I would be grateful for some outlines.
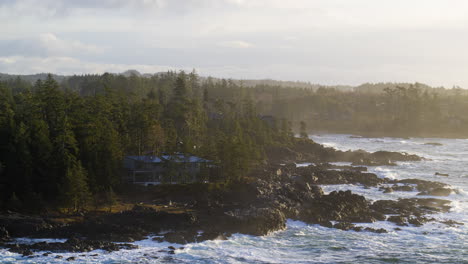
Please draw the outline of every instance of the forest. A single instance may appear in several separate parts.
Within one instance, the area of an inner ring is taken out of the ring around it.
[[[290,123],[285,120],[270,122],[263,119],[256,110],[255,103],[249,90],[227,81],[201,83],[196,73],[170,72],[149,78],[108,74],[98,75],[74,76],[59,84],[51,75],[32,84],[19,78],[0,83],[0,206],[7,209],[39,210],[46,207],[79,209],[91,204],[101,204],[110,199],[120,184],[123,156],[128,155],[143,155],[147,153],[189,153],[212,160],[218,168],[217,181],[230,181],[238,178],[264,160],[265,146],[287,144],[293,136]]]
[[[219,169],[215,181],[231,181],[243,176],[251,169],[264,162],[266,149],[270,146],[288,146],[296,134],[306,138],[309,132],[351,133],[368,136],[387,136],[466,137],[468,133],[468,120],[464,113],[468,112],[468,93],[462,89],[433,88],[422,84],[398,84],[394,83],[366,84],[357,87],[341,86],[334,87],[303,84],[293,87],[294,83],[268,82],[251,82],[201,77],[194,71],[188,74],[182,71],[143,75],[134,73],[68,76],[43,75],[36,81],[20,77],[0,79],[0,208],[12,209],[39,210],[46,207],[79,209],[88,205],[106,203],[121,186],[122,160],[125,155],[143,155],[147,153],[190,153],[213,161]]]
[[[291,121],[296,129],[301,121],[307,122],[310,132],[318,133],[346,133],[372,137],[443,137],[468,138],[468,118],[465,114],[468,110],[468,91],[457,87],[450,89],[440,88],[434,88],[418,83],[411,84],[405,83],[380,83],[378,84],[366,84],[346,90],[330,87],[322,87],[314,90],[310,89],[283,89],[279,87],[257,86],[256,90],[257,106],[260,112],[273,115],[278,118],[285,118]]]

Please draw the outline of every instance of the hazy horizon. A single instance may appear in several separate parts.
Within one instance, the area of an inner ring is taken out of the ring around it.
[[[0,72],[12,74],[30,74],[48,72],[65,75],[112,72],[123,72],[129,69],[151,73],[172,70],[196,70],[203,76],[239,79],[267,79],[316,83],[327,85],[358,85],[364,83],[397,82],[419,82],[434,86],[450,87],[455,86],[468,87],[468,53],[463,50],[468,43],[468,2],[459,0],[443,1],[394,1],[390,2],[363,0],[352,1],[334,0],[330,1],[224,0],[217,1],[211,0],[137,0],[133,1],[113,0],[93,1],[7,0],[0,3],[0,23],[7,26],[0,28]]]

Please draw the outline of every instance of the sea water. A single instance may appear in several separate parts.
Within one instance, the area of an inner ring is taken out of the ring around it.
[[[60,263],[72,256],[77,259],[72,263],[468,263],[468,140],[462,139],[418,138],[405,139],[395,138],[357,138],[344,135],[327,134],[309,136],[317,142],[341,150],[354,150],[361,149],[369,151],[382,150],[404,152],[421,156],[426,160],[415,162],[399,162],[397,166],[389,166],[369,167],[369,171],[383,177],[398,179],[416,178],[426,180],[443,182],[451,185],[457,191],[446,197],[441,198],[451,200],[452,209],[447,213],[430,215],[438,220],[454,220],[465,225],[449,226],[436,221],[427,223],[420,227],[403,227],[397,232],[393,223],[383,221],[359,226],[388,229],[389,233],[381,234],[366,232],[345,231],[306,224],[298,221],[288,220],[286,230],[275,232],[269,235],[260,237],[237,234],[224,241],[209,241],[184,245],[176,245],[165,242],[160,243],[152,241],[151,237],[145,240],[135,242],[140,248],[133,250],[123,250],[109,253],[99,250],[86,253],[55,253],[45,257],[41,256],[29,258],[0,249],[0,263]],[[328,185],[322,187],[326,193],[335,190],[351,190],[371,200],[407,198],[416,197],[417,192],[396,192],[384,194],[376,188],[368,189],[358,185]],[[178,248],[172,256],[165,251],[169,245]],[[448,177],[436,176],[434,172],[447,173]],[[35,242],[36,240],[23,239],[19,242]],[[425,143],[439,143],[443,145],[429,145]],[[64,259],[54,259],[58,255],[62,255]]]

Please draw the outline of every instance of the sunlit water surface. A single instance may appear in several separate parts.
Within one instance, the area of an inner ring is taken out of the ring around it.
[[[468,140],[454,139],[413,138],[409,139],[389,138],[355,138],[348,135],[328,135],[311,135],[312,140],[342,150],[354,150],[361,149],[369,151],[388,150],[420,155],[428,160],[418,162],[402,162],[395,166],[374,167],[369,170],[379,176],[398,179],[415,178],[448,183],[459,192],[444,198],[452,201],[452,210],[448,213],[432,215],[437,219],[444,220],[451,219],[465,224],[454,228],[437,222],[428,223],[421,227],[400,227],[402,231],[394,231],[395,225],[387,222],[379,222],[371,224],[359,224],[363,226],[382,227],[392,232],[385,234],[378,234],[367,232],[344,231],[313,225],[307,225],[301,222],[289,220],[286,230],[276,232],[267,236],[259,237],[236,234],[226,241],[210,241],[185,245],[183,249],[177,249],[173,256],[161,251],[172,245],[180,248],[181,245],[154,242],[150,239],[134,242],[141,247],[135,250],[125,250],[109,253],[98,251],[79,253],[52,254],[47,257],[42,256],[29,258],[0,249],[0,263],[59,263],[71,256],[77,257],[73,263],[468,263]],[[348,185],[323,186],[325,192],[336,190],[351,190],[371,200],[407,198],[416,196],[417,192],[396,192],[385,195],[376,188],[366,189],[360,186]],[[434,176],[435,172],[448,173],[449,177]],[[428,145],[425,143],[441,143],[441,146]],[[61,255],[64,259],[55,259],[55,255]],[[99,256],[90,256],[97,253]]]

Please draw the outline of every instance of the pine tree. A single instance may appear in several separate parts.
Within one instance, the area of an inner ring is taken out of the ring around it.
[[[79,162],[75,162],[68,170],[66,174],[65,194],[64,201],[65,205],[69,208],[73,208],[74,212],[84,209],[88,204],[92,198],[87,181],[87,175],[86,171]]]
[[[300,124],[300,137],[303,138],[308,138],[307,127],[305,122],[303,121],[301,121]]]

